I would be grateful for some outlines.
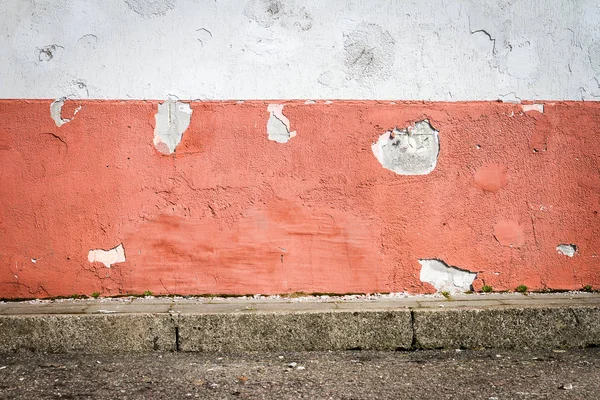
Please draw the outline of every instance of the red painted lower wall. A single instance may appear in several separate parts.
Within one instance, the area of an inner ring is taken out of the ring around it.
[[[576,289],[586,285],[600,287],[600,104],[593,102],[545,103],[544,112],[524,111],[521,105],[486,102],[450,103],[352,101],[306,104],[302,101],[285,102],[284,111],[297,135],[284,144],[267,140],[268,102],[192,102],[192,121],[174,155],[162,155],[152,146],[157,101],[66,101],[62,114],[83,106],[72,121],[59,127],[51,120],[48,100],[0,100],[0,298],[17,298],[99,293],[111,295],[149,291],[164,294],[267,294],[297,292],[433,292],[433,287],[419,280],[420,259],[439,259],[451,265],[478,273],[474,288],[487,284],[496,290],[513,289],[522,283],[533,289]],[[426,118],[439,133],[440,151],[437,166],[428,176],[402,176],[383,168],[370,149],[382,132]],[[122,243],[127,260],[109,267],[87,259],[91,249],[110,249]],[[556,252],[558,244],[575,244],[578,252],[571,258]]]

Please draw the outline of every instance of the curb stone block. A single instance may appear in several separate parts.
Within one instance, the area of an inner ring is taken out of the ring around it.
[[[281,314],[283,313],[219,314],[189,315],[183,314],[179,316],[179,350],[184,351],[202,351],[235,353],[249,351],[311,351],[360,349],[367,350],[385,350],[410,349],[412,341],[412,331],[410,310],[397,310],[393,311],[370,311],[305,313]]]
[[[414,326],[416,347],[424,349],[447,348],[555,348],[584,347],[600,344],[600,307],[542,307],[520,308],[462,309],[429,310],[419,309],[414,311]]]
[[[50,315],[0,316],[0,353],[4,353],[25,350],[40,352],[61,353],[77,352],[94,354],[116,352],[161,350],[166,351],[174,351],[176,347],[175,338],[175,324],[170,315],[136,314],[126,315]]]

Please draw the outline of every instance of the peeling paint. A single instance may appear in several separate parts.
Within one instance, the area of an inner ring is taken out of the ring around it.
[[[268,139],[280,143],[285,143],[289,141],[289,139],[296,136],[296,131],[290,131],[290,121],[282,112],[284,105],[280,104],[270,104],[267,109],[270,115],[267,125],[267,129]]]
[[[71,118],[62,118],[62,108],[65,102],[69,98],[65,97],[62,97],[55,100],[50,106],[50,113],[51,117],[54,121],[57,127],[59,127],[73,120],[76,114],[81,110],[82,106],[79,106],[75,109]]]
[[[573,244],[561,244],[556,247],[557,252],[560,254],[570,257],[574,257],[577,252],[577,246]]]
[[[446,291],[450,293],[460,293],[472,290],[472,284],[478,273],[475,273],[460,269],[456,267],[450,266],[440,260],[434,259],[420,259],[419,262],[422,267],[420,273],[420,280],[434,286],[438,292]]]
[[[524,113],[525,112],[536,111],[543,114],[544,112],[544,105],[542,104],[532,104],[528,105],[523,105],[521,106]]]
[[[123,245],[119,243],[119,245],[109,250],[98,249],[94,250],[90,250],[88,254],[88,262],[99,262],[104,264],[107,268],[111,268],[112,265],[118,263],[126,261],[125,253]]]
[[[155,115],[156,122],[154,132],[154,138],[153,142],[156,149],[163,154],[172,154],[181,140],[184,132],[188,127],[190,123],[193,110],[191,108],[189,104],[180,102],[170,98],[163,103],[159,103],[157,112]]]
[[[396,128],[381,135],[376,143],[372,144],[372,150],[374,155],[384,168],[391,170],[398,174],[407,175],[421,175],[428,174],[435,169],[439,152],[439,141],[438,132],[430,124],[428,120],[424,120],[416,123],[412,126],[400,130]]]

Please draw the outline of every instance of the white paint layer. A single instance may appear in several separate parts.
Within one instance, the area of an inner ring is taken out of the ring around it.
[[[112,265],[117,263],[126,261],[124,248],[122,244],[121,244],[109,250],[98,249],[96,250],[90,250],[88,254],[88,262],[99,262],[104,264],[107,268],[111,268]]]
[[[188,127],[190,123],[193,111],[189,104],[179,102],[169,98],[164,102],[159,104],[157,113],[155,115],[155,125],[153,142],[156,149],[164,154],[169,154],[173,153],[180,142],[185,131]]]
[[[459,293],[471,290],[473,282],[477,274],[446,265],[441,261],[434,259],[423,259],[418,261],[422,267],[420,273],[420,280],[434,286],[438,292],[446,291],[450,293]]]
[[[268,139],[280,143],[285,143],[289,141],[289,139],[296,136],[296,131],[290,131],[290,120],[282,113],[284,105],[278,104],[270,104],[267,109],[270,115],[267,125],[267,129]]]
[[[398,174],[407,175],[422,175],[431,173],[436,168],[439,151],[439,139],[438,132],[430,124],[427,120],[416,122],[416,123],[405,129],[394,129],[383,134],[379,137],[377,142],[372,144],[372,150],[375,156],[384,168],[391,170]]]
[[[521,106],[524,113],[525,112],[536,111],[543,114],[544,112],[544,105],[542,104],[533,104],[529,105],[523,105]]]
[[[58,99],[51,103],[50,108],[50,113],[51,117],[54,121],[57,127],[59,127],[73,120],[76,114],[83,108],[79,106],[75,109],[71,118],[63,118],[62,113],[62,108],[67,98],[63,97]]]
[[[561,244],[556,247],[557,252],[560,254],[573,258],[577,252],[577,246],[573,244]]]
[[[367,0],[235,0],[214,2],[191,0],[5,0],[0,3],[0,57],[3,67],[0,79],[0,97],[5,98],[54,98],[73,93],[80,98],[115,99],[162,99],[175,92],[181,100],[208,99],[318,99],[497,100],[508,95],[520,100],[551,99],[589,100],[600,99],[600,3],[596,0],[432,0],[410,1]]]

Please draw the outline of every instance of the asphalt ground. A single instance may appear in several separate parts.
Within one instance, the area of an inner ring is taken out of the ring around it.
[[[335,399],[594,399],[600,398],[600,348],[562,350],[448,350],[377,352],[367,351],[272,353],[251,353],[239,355],[226,355],[202,353],[127,353],[100,355],[68,354],[49,354],[25,352],[0,355],[0,399],[7,399]]]

